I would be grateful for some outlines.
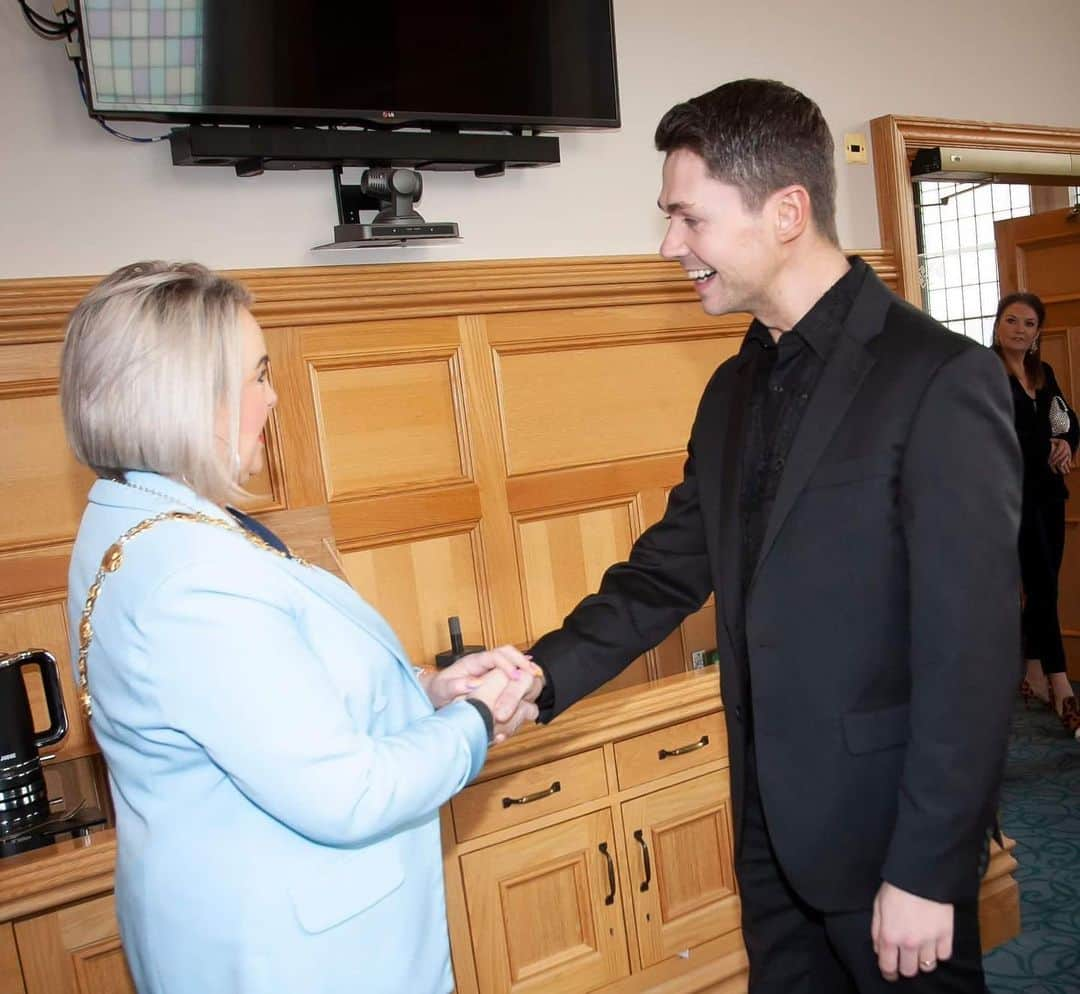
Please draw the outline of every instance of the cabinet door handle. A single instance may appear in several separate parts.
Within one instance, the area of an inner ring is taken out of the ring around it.
[[[561,791],[561,782],[556,779],[548,789],[516,798],[512,798],[507,796],[502,798],[502,805],[504,809],[514,805],[524,805],[545,798]]]
[[[639,829],[634,832],[634,838],[640,845],[642,849],[645,877],[644,881],[640,885],[640,891],[644,892],[648,891],[651,880],[651,864],[649,850],[647,844],[644,839],[642,830]]]
[[[709,739],[708,735],[703,735],[699,740],[693,743],[670,750],[666,749],[659,749],[658,756],[660,760],[687,754],[697,750],[703,748],[709,744]]]
[[[598,847],[601,854],[605,857],[607,864],[608,879],[610,891],[605,900],[605,905],[613,905],[616,892],[616,884],[614,863],[610,854],[607,842],[602,842]]]

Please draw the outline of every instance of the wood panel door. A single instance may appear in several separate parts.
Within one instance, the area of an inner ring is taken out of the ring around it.
[[[26,919],[16,924],[15,931],[27,994],[137,994],[127,967],[119,937],[113,895],[109,894]]]
[[[606,809],[463,856],[461,861],[479,989],[484,994],[579,994],[599,988],[630,974],[621,895],[617,891],[616,845],[610,812]]]
[[[1080,402],[1080,211],[1078,207],[995,223],[995,233],[1002,295],[1022,289],[1039,295],[1047,306],[1047,316],[1041,338],[1041,351],[1044,360],[1052,366],[1059,384],[1074,410]],[[1064,559],[1060,576],[1059,611],[1070,677],[1080,681],[1080,472],[1074,470],[1067,480],[1071,495],[1066,507],[1066,538]]]
[[[0,993],[5,994],[25,994],[25,988],[22,980],[21,969],[14,934],[13,926],[9,923],[0,925]]]
[[[643,968],[740,927],[740,913],[732,857],[733,832],[727,771],[710,774],[625,802],[622,807],[626,844],[630,857],[631,892]]]

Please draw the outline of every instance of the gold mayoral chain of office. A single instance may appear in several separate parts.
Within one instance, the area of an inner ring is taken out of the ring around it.
[[[93,704],[88,684],[87,659],[89,648],[93,637],[92,614],[106,576],[116,572],[122,564],[125,546],[134,538],[167,521],[189,521],[224,529],[239,535],[257,547],[281,558],[290,559],[300,565],[309,566],[308,562],[286,551],[279,550],[259,536],[236,524],[193,509],[189,511],[170,511],[161,513],[138,523],[124,533],[106,550],[94,579],[89,588],[79,625],[79,650],[77,664],[80,701],[87,717],[91,717]],[[143,487],[125,483],[129,487],[146,491],[167,500],[172,499]]]

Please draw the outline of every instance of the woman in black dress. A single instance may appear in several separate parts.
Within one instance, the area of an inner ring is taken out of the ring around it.
[[[1080,710],[1066,671],[1066,663],[1057,609],[1058,579],[1064,544],[1065,504],[1068,494],[1065,484],[1080,437],[1080,422],[1065,402],[1051,367],[1040,359],[1040,334],[1045,318],[1045,306],[1038,296],[1028,293],[1013,293],[1000,300],[995,321],[993,346],[1007,370],[1013,397],[1015,426],[1023,454],[1024,468],[1023,502],[1019,544],[1024,601],[1022,624],[1026,673],[1020,689],[1026,703],[1036,697],[1051,705],[1071,735],[1080,739]]]

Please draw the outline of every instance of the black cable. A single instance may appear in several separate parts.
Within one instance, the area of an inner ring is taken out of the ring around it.
[[[29,6],[28,0],[18,0],[19,4],[24,16],[34,27],[47,32],[58,32],[66,29],[66,24],[59,21],[52,20]]]
[[[94,120],[108,133],[120,139],[133,143],[151,143],[163,141],[169,137],[169,132],[158,136],[140,137],[125,134],[113,128],[95,116]],[[90,106],[81,68],[81,60],[73,59],[80,94],[89,112]]]
[[[74,17],[69,10],[61,11],[61,21],[53,21],[31,8],[26,0],[17,0],[26,21],[34,32],[47,40],[69,39],[78,25]],[[99,118],[94,117],[98,124],[108,133],[120,139],[134,143],[150,143],[162,141],[169,137],[168,133],[159,136],[141,137],[124,134],[111,127]],[[81,67],[81,59],[73,59],[79,91],[85,106],[91,110]]]
[[[76,27],[76,22],[67,9],[61,13],[61,20],[57,21],[48,18],[29,6],[28,0],[17,0],[27,23],[39,36],[49,40],[56,40],[69,37]]]

